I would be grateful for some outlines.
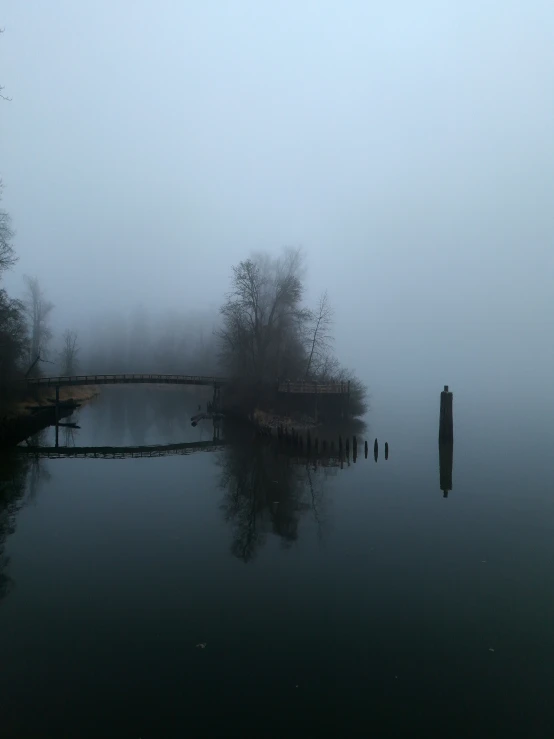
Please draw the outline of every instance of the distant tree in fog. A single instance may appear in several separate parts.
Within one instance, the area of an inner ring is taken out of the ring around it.
[[[49,321],[51,312],[55,305],[46,299],[37,279],[25,276],[25,280],[27,288],[26,292],[25,305],[29,326],[30,343],[29,344],[29,359],[31,363],[35,361],[38,356],[42,359],[47,358],[49,342],[52,336]]]
[[[59,362],[60,360],[60,371],[63,376],[68,376],[76,374],[78,363],[77,357],[80,350],[78,344],[78,337],[77,332],[67,329],[62,336],[62,347],[60,351]]]

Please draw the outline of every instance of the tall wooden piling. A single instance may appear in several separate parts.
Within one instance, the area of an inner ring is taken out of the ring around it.
[[[369,441],[365,440],[365,456],[366,460],[368,456],[368,442]]]
[[[385,460],[388,460],[389,452],[389,447],[388,442],[385,442]]]
[[[443,497],[448,497],[448,492],[452,490],[452,477],[453,455],[453,441],[439,441],[439,465],[440,487],[443,493]]]
[[[378,442],[377,437],[374,442],[374,459],[376,463],[378,459]]]
[[[448,385],[444,385],[444,389],[441,393],[440,408],[439,441],[448,442],[453,442],[453,396],[449,389]]]

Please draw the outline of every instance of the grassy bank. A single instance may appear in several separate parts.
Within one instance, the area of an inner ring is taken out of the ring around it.
[[[51,387],[46,387],[29,394],[17,402],[6,415],[10,418],[24,417],[36,412],[32,409],[47,407],[53,405],[49,400],[55,398],[55,388]],[[60,402],[65,402],[72,400],[82,403],[90,401],[100,394],[100,389],[96,386],[76,386],[72,387],[61,387],[59,393]]]

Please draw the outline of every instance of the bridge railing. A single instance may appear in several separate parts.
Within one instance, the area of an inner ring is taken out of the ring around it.
[[[204,385],[221,384],[226,383],[226,378],[211,376],[147,373],[120,373],[116,374],[102,374],[27,378],[26,383],[31,386],[47,386],[78,385],[142,383],[181,384],[200,384]]]
[[[319,383],[302,381],[294,382],[283,381],[278,384],[278,391],[284,393],[319,394],[347,394],[349,391],[349,383],[345,382],[333,383]]]

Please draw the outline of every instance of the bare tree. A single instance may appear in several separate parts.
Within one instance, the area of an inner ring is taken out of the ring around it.
[[[228,370],[235,374],[260,379],[275,377],[292,358],[300,343],[300,331],[302,323],[307,317],[307,312],[301,305],[303,290],[303,257],[300,249],[286,249],[280,258],[273,258],[263,254],[257,254],[233,267],[232,288],[220,312],[223,317],[223,327],[218,333],[221,344],[221,357]]]
[[[4,210],[0,208],[0,274],[7,269],[14,265],[17,260],[11,241],[14,235],[11,225],[11,219],[8,213]],[[2,196],[3,183],[0,179],[0,201]]]
[[[37,279],[26,276],[24,277],[27,287],[27,293],[25,303],[29,324],[30,343],[29,348],[29,358],[31,362],[36,360],[37,356],[44,360],[47,356],[48,346],[52,333],[49,324],[49,316],[55,305],[46,299]]]
[[[306,379],[310,378],[310,373],[317,375],[324,364],[328,363],[329,350],[333,340],[330,330],[333,320],[333,310],[330,304],[327,291],[320,296],[316,310],[310,314],[310,323],[308,327],[309,334],[308,355],[305,374]]]
[[[77,357],[79,352],[78,339],[77,332],[67,329],[62,336],[62,347],[60,353],[60,362],[61,374],[65,376],[75,375],[78,365],[78,361]]]
[[[4,290],[0,290],[0,408],[5,404],[13,400],[14,395],[12,386],[17,378],[21,368],[21,364],[27,354],[28,345],[27,341],[28,337],[23,304],[19,301],[10,298]]]

